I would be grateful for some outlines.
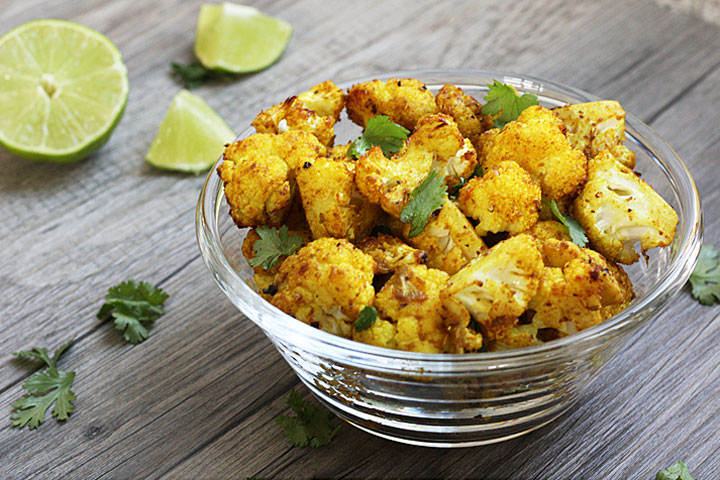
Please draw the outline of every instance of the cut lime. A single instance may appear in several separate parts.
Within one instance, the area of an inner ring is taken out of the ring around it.
[[[202,5],[198,19],[195,43],[195,55],[205,67],[234,73],[244,73],[262,70],[278,60],[286,48],[292,32],[292,26],[284,21],[264,14],[255,8],[228,3],[224,3],[217,5]]]
[[[123,113],[128,93],[127,71],[117,48],[103,35],[89,28],[72,22],[59,20],[37,20],[18,26],[0,38],[0,145],[20,157],[55,162],[69,162],[82,159],[101,147],[108,139]]]
[[[206,170],[214,164],[223,152],[225,143],[232,141],[235,135],[221,117],[202,99],[186,90],[183,90],[173,98],[170,107],[163,120],[146,156],[146,161],[157,168],[186,172],[198,172]]]

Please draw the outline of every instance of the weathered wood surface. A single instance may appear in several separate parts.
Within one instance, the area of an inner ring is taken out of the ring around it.
[[[36,17],[70,18],[106,33],[119,47],[129,68],[131,88],[126,114],[109,143],[85,162],[62,166],[29,163],[0,152],[0,353],[0,478],[244,478],[252,475],[279,478],[367,478],[650,479],[658,469],[678,459],[686,460],[699,480],[720,479],[720,325],[719,308],[699,306],[685,289],[662,315],[640,332],[599,374],[574,408],[558,421],[527,436],[488,447],[443,451],[394,444],[345,425],[330,448],[316,450],[292,449],[272,420],[285,409],[284,398],[299,382],[257,327],[238,313],[215,286],[200,259],[194,238],[193,209],[204,178],[158,172],[142,160],[177,86],[167,75],[171,60],[189,61],[199,1],[4,1],[0,9],[0,32]],[[660,132],[684,158],[697,181],[705,205],[706,239],[716,241],[718,233],[720,134],[720,27],[644,2],[439,2],[410,0],[398,2],[254,1],[262,10],[290,21],[296,27],[289,49],[274,67],[228,84],[211,85],[196,90],[239,132],[261,108],[316,82],[412,68],[487,68],[520,72],[569,84],[607,98],[614,98]],[[9,428],[10,403],[21,394],[20,386],[32,366],[10,360],[10,352],[35,345],[55,347],[71,337],[78,339],[61,364],[76,371],[76,411],[65,425],[50,419],[34,432]],[[129,347],[111,327],[94,319],[107,287],[127,278],[147,279],[171,293],[166,315],[156,323],[147,342]]]

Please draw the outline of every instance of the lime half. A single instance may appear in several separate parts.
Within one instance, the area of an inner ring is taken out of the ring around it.
[[[186,90],[183,90],[173,98],[170,107],[146,156],[146,161],[157,168],[186,172],[200,172],[210,168],[223,152],[225,143],[233,141],[235,135],[221,117],[202,99]]]
[[[128,94],[127,70],[117,49],[105,36],[89,28],[69,21],[53,20],[37,20],[18,26],[0,38],[0,144],[12,153],[25,158],[56,162],[70,162],[84,158],[102,146],[108,139],[123,113]]]
[[[286,48],[292,32],[292,26],[284,21],[264,14],[255,8],[228,3],[223,3],[218,5],[202,5],[198,19],[195,43],[195,55],[205,67],[234,73],[244,73],[262,70],[278,60]]]

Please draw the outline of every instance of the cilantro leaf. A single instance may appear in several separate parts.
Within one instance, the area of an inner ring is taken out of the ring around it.
[[[44,420],[46,411],[55,403],[51,415],[59,420],[66,420],[73,410],[73,402],[77,399],[71,388],[76,372],[65,372],[57,370],[56,366],[61,356],[71,344],[73,339],[55,350],[53,358],[49,357],[45,348],[34,348],[30,350],[14,352],[15,356],[41,360],[46,363],[47,368],[33,374],[23,383],[22,388],[28,392],[11,404],[17,411],[11,415],[12,426],[22,428],[27,424],[30,429],[36,429]]]
[[[656,475],[655,480],[695,480],[691,475],[687,466],[683,461],[678,461],[669,467],[665,469],[659,471]]]
[[[198,60],[186,65],[175,62],[171,63],[172,75],[178,79],[187,89],[192,89],[198,87],[211,80],[217,80],[219,79],[227,81],[233,77],[229,74],[206,68]]]
[[[410,133],[410,131],[401,126],[394,123],[385,115],[379,115],[368,120],[362,135],[352,142],[348,150],[348,155],[353,157],[358,158],[364,154],[374,146],[380,146],[385,156],[399,151]]]
[[[574,218],[569,215],[561,213],[554,199],[551,203],[544,199],[543,202],[550,207],[551,211],[557,220],[567,228],[572,241],[580,247],[585,247],[588,243],[588,239],[583,228]]]
[[[124,339],[132,344],[136,344],[145,340],[148,336],[147,326],[151,325],[154,321],[165,313],[163,306],[168,296],[163,290],[145,282],[136,283],[132,279],[110,288],[105,298],[106,302],[101,308],[97,315],[101,321],[113,316],[115,328],[123,332]]]
[[[460,189],[466,185],[469,181],[471,179],[475,177],[482,177],[484,172],[483,171],[483,167],[477,164],[470,176],[467,178],[460,177],[460,181],[448,190],[448,196],[452,201],[457,200],[459,193]]]
[[[254,267],[262,265],[263,269],[267,270],[273,267],[279,260],[280,256],[288,256],[293,254],[303,245],[304,241],[300,235],[295,233],[289,233],[287,226],[283,226],[278,229],[274,227],[261,226],[256,229],[256,231],[260,237],[252,247],[256,256],[249,260],[249,264]]]
[[[716,302],[720,302],[720,257],[716,248],[712,244],[702,245],[697,264],[689,279],[692,289],[692,296],[704,305],[711,305]]]
[[[539,101],[537,95],[526,93],[520,96],[512,86],[504,84],[494,80],[492,85],[489,85],[489,90],[484,99],[486,103],[481,110],[481,114],[493,117],[497,116],[494,120],[494,124],[495,128],[503,128],[507,122],[516,120],[522,111],[530,106],[539,105]]]
[[[400,218],[403,223],[411,223],[411,228],[409,233],[409,237],[414,237],[422,233],[427,224],[429,216],[436,210],[442,207],[447,195],[447,188],[444,182],[444,178],[439,176],[437,172],[433,170],[428,174],[423,183],[414,189],[411,194],[408,203],[402,208]]]
[[[366,306],[360,313],[358,317],[355,321],[355,330],[358,332],[363,331],[371,327],[375,322],[377,318],[377,311],[374,307],[370,306]]]
[[[276,423],[281,427],[284,433],[291,441],[294,446],[303,447],[309,446],[315,448],[328,445],[340,427],[333,428],[330,417],[320,408],[305,400],[296,390],[292,390],[286,400],[286,402],[295,413],[293,417],[281,415],[275,419]]]

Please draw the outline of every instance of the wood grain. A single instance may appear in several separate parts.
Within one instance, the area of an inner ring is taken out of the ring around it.
[[[34,18],[53,17],[75,20],[106,33],[120,48],[130,73],[131,91],[126,113],[108,145],[83,163],[61,166],[30,163],[0,152],[0,286],[0,349],[8,360],[0,362],[0,417],[7,419],[33,364],[9,360],[11,351],[36,345],[54,347],[74,336],[77,340],[60,365],[76,371],[77,410],[65,425],[49,419],[36,431],[11,429],[8,422],[0,422],[0,478],[350,478],[651,479],[659,468],[683,458],[699,480],[717,478],[720,467],[720,359],[716,345],[720,329],[719,308],[700,306],[683,290],[664,313],[630,339],[626,348],[605,366],[571,412],[549,426],[518,439],[481,448],[444,451],[397,445],[344,425],[331,447],[317,450],[292,449],[272,420],[286,410],[284,398],[299,382],[262,333],[230,304],[214,285],[199,257],[194,236],[194,207],[204,178],[157,172],[142,160],[177,86],[169,76],[169,62],[190,60],[195,20],[200,1],[30,1],[6,2],[0,10],[0,31]],[[283,58],[269,70],[196,90],[239,132],[261,108],[320,81],[414,68],[484,68],[521,72],[569,84],[607,98],[614,98],[660,132],[681,155],[696,178],[705,206],[706,238],[714,242],[718,234],[720,131],[720,27],[639,0],[624,2],[495,2],[369,1],[338,2],[267,0],[250,3],[295,25],[292,41]],[[129,347],[111,327],[94,319],[107,288],[129,277],[158,283],[171,294],[166,315],[157,322],[147,342]]]

